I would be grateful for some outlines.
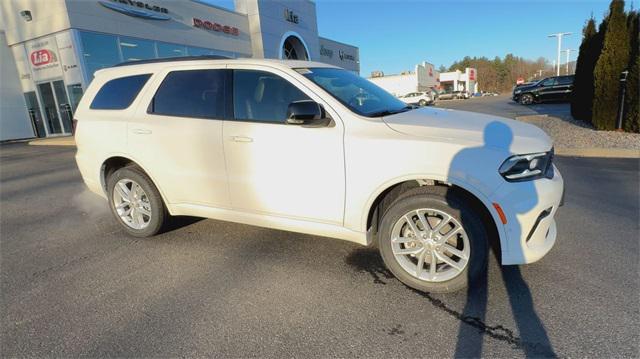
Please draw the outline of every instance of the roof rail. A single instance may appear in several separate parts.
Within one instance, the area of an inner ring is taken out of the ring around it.
[[[117,64],[112,67],[128,66],[132,65],[147,64],[168,62],[181,61],[211,60],[230,59],[232,58],[228,57],[219,55],[201,55],[199,56],[190,56],[172,57],[153,59],[140,60],[128,61]]]

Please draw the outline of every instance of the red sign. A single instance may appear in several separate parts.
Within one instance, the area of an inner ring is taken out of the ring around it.
[[[476,77],[475,70],[473,69],[469,69],[469,80],[471,81],[475,81]]]
[[[521,84],[525,82],[524,78],[520,77],[518,78],[517,79],[516,84]]]
[[[430,66],[429,68],[429,76],[432,77],[433,77],[433,70]]]
[[[226,25],[223,25],[219,23],[203,20],[197,18],[193,18],[193,26],[195,27],[213,31],[221,32],[232,35],[237,36],[239,35],[239,30],[238,28]]]
[[[55,54],[51,51],[46,49],[41,49],[43,50],[38,50],[34,51],[30,54],[30,58],[31,62],[34,66],[40,66],[48,64],[57,61]]]

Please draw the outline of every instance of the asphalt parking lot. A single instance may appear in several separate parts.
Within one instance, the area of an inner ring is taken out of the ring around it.
[[[101,199],[86,191],[73,160],[74,148],[8,144],[0,146],[0,235],[1,357],[71,357],[80,356],[157,357],[196,356],[255,357],[404,357],[487,356],[638,357],[639,327],[639,160],[559,157],[555,160],[566,181],[566,204],[558,213],[559,238],[552,252],[534,265],[501,267],[492,262],[485,287],[446,295],[423,294],[407,288],[389,274],[375,250],[337,240],[211,220],[183,219],[170,231],[152,239],[135,239],[124,234]]]
[[[544,115],[555,116],[559,117],[570,116],[570,108],[567,103],[561,102],[534,104],[527,106],[521,105],[512,101],[509,94],[502,94],[498,96],[482,97],[475,97],[465,100],[442,100],[437,102],[436,106],[439,107],[467,111],[477,112],[510,118],[515,118],[519,116]]]

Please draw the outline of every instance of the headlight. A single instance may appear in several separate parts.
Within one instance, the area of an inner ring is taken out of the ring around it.
[[[523,91],[519,90],[515,90],[514,93],[517,94],[521,93]]]
[[[552,164],[553,154],[553,148],[550,152],[545,152],[521,155],[516,155],[509,158],[500,166],[499,171],[502,176],[509,182],[526,181],[545,177],[548,178],[553,178],[553,168]]]

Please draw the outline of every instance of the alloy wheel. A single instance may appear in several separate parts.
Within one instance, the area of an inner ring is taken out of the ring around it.
[[[128,226],[134,229],[139,230],[146,228],[151,220],[152,212],[149,198],[142,187],[136,182],[130,179],[125,178],[118,181],[115,185],[113,191],[113,202],[117,213],[121,220]]]
[[[440,210],[429,208],[424,208],[411,211],[398,219],[392,228],[391,241],[392,251],[396,260],[405,271],[414,277],[427,282],[441,282],[449,280],[461,274],[468,264],[470,256],[470,244],[468,236],[459,221],[452,216]]]

